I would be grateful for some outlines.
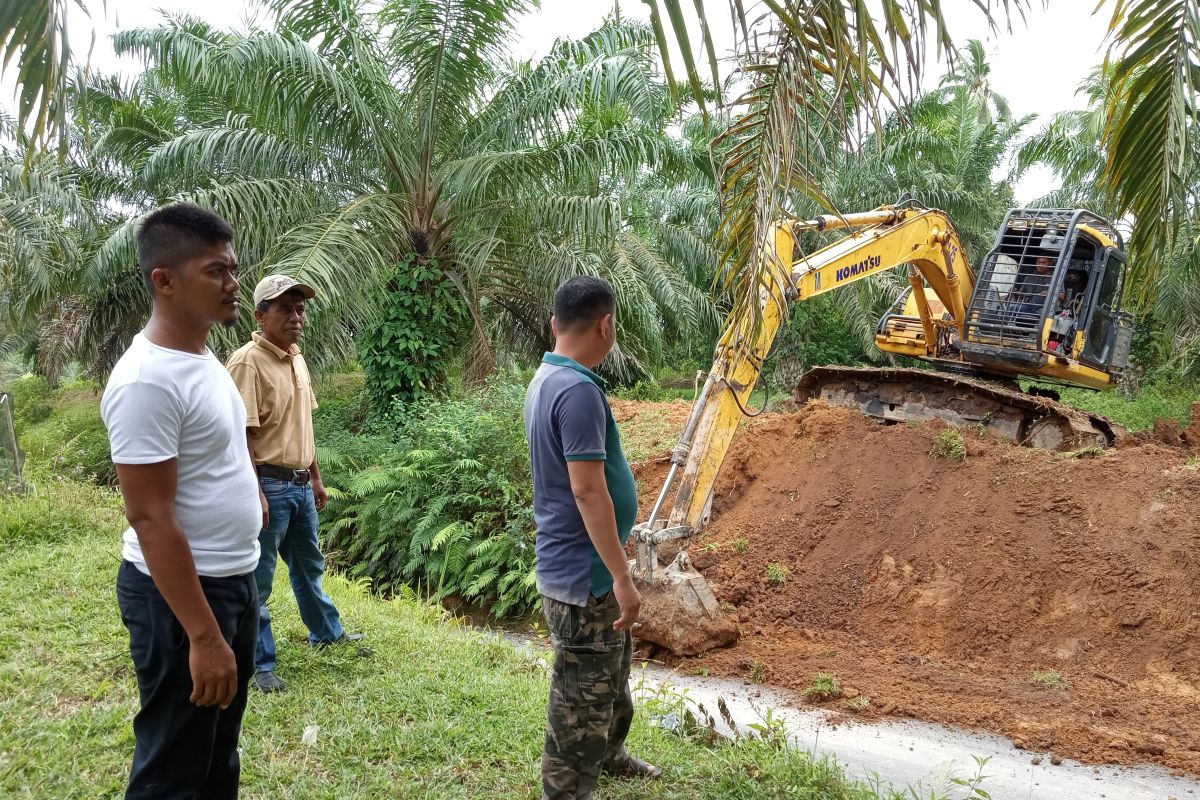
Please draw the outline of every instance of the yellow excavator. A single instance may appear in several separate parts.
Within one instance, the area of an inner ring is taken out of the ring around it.
[[[936,209],[885,206],[869,212],[776,223],[770,273],[760,292],[760,316],[731,314],[716,345],[713,364],[671,457],[670,471],[646,522],[635,527],[636,558],[632,569],[644,597],[638,637],[680,654],[694,654],[736,640],[737,622],[723,611],[705,579],[690,566],[686,544],[708,521],[716,477],[790,305],[907,264],[909,286],[878,324],[875,341],[881,352],[927,361],[933,369],[818,367],[802,376],[793,396],[798,402],[815,399],[855,408],[887,422],[940,419],[955,425],[977,425],[1020,444],[1054,450],[1110,446],[1118,433],[1106,419],[1061,405],[1052,391],[1023,392],[1017,378],[1102,390],[1113,387],[1127,366],[1133,331],[1131,315],[1121,310],[1126,264],[1122,236],[1111,223],[1083,209],[1015,209],[1008,212],[993,247],[975,273],[948,215]],[[798,243],[804,232],[849,229],[851,233],[807,256],[798,257]],[[659,563],[658,546],[670,542],[680,549],[669,566]]]

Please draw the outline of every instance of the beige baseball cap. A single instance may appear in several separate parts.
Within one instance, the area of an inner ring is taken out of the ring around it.
[[[298,290],[307,299],[312,299],[316,294],[315,290],[310,286],[286,275],[269,275],[261,280],[254,289],[253,302],[256,307],[264,301],[272,300],[291,290]]]

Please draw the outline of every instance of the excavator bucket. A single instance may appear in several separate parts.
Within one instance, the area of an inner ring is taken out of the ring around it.
[[[736,618],[722,609],[705,578],[692,568],[686,549],[681,549],[670,564],[664,568],[658,561],[657,546],[669,540],[690,538],[692,531],[684,526],[653,531],[641,524],[633,532],[638,554],[631,570],[642,597],[641,622],[635,630],[635,636],[679,655],[694,655],[735,642],[740,634]]]

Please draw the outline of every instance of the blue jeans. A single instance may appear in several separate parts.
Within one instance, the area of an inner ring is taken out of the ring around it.
[[[254,574],[259,594],[259,625],[256,655],[256,672],[273,671],[276,665],[276,648],[267,601],[271,594],[278,557],[282,557],[288,567],[290,580],[301,618],[309,631],[309,642],[315,644],[333,642],[344,635],[338,611],[320,585],[326,563],[318,545],[318,518],[313,494],[310,485],[260,476],[260,484],[269,505],[269,524],[258,535],[261,549],[260,561]]]

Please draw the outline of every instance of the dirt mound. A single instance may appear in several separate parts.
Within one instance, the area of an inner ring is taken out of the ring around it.
[[[625,422],[640,417],[657,416],[681,429],[687,420],[691,407],[691,402],[681,399],[668,402],[646,402],[609,398],[610,406],[617,422]]]
[[[814,404],[797,413],[774,415],[751,422],[735,441],[717,484],[711,527],[690,549],[695,563],[711,582],[719,600],[737,608],[744,639],[733,648],[678,662],[685,669],[701,669],[803,690],[818,672],[833,672],[851,692],[867,697],[865,714],[895,714],[994,730],[1013,736],[1022,746],[1088,761],[1155,761],[1200,775],[1200,467],[1179,450],[1147,442],[1080,459],[1018,446],[962,431],[968,457],[960,461],[930,455],[942,426],[880,425],[856,412]],[[668,464],[663,458],[638,464],[645,502],[657,491]]]
[[[1141,434],[1136,437],[1139,442],[1156,442],[1200,452],[1200,402],[1193,402],[1191,412],[1191,423],[1186,427],[1181,426],[1176,419],[1155,419],[1152,431]]]

